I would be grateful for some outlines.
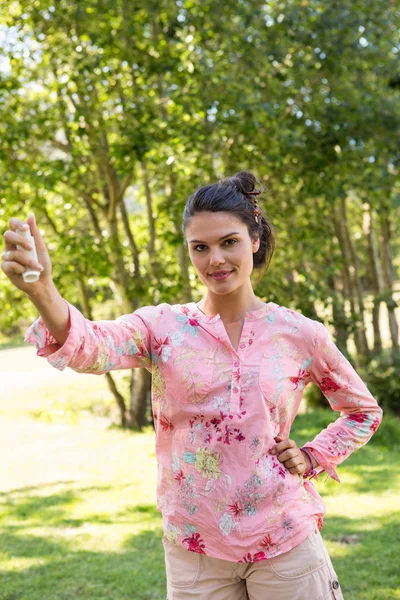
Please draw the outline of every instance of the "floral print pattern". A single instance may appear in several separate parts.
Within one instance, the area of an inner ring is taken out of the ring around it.
[[[165,538],[189,551],[237,562],[258,562],[288,551],[306,538],[316,521],[321,529],[325,507],[312,482],[293,475],[270,453],[276,435],[288,436],[305,388],[312,381],[320,387],[338,418],[306,444],[319,462],[318,470],[337,480],[337,466],[355,450],[367,442],[381,422],[382,411],[360,378],[332,341],[328,331],[322,324],[272,302],[260,309],[246,313],[243,329],[237,351],[233,348],[219,315],[209,317],[199,311],[195,303],[144,307],[129,315],[124,315],[113,321],[89,321],[73,306],[68,304],[71,326],[67,341],[60,347],[40,318],[29,328],[25,340],[36,345],[39,354],[60,370],[69,367],[79,372],[101,374],[114,369],[147,368],[152,374],[152,400],[155,425],[158,472],[157,503],[162,514]]]

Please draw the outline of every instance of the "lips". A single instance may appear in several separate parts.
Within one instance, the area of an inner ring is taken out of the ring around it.
[[[221,281],[226,279],[230,276],[233,271],[217,271],[219,272],[214,272],[209,275],[213,278],[213,279],[217,281]]]

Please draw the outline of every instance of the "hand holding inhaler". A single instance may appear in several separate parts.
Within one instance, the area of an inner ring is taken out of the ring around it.
[[[5,274],[15,286],[25,292],[29,295],[34,294],[47,287],[51,281],[51,264],[46,246],[42,238],[33,214],[31,214],[26,222],[16,218],[9,219],[9,229],[4,233],[5,251],[2,256],[2,261],[1,268]]]
[[[28,230],[16,229],[16,232],[21,235],[28,240],[33,249],[29,250],[25,250],[22,246],[16,244],[17,250],[25,252],[27,254],[26,258],[38,262],[36,247],[34,239],[29,228]],[[41,269],[37,270],[28,266],[22,274],[22,277],[25,283],[32,283],[38,281],[40,275]]]

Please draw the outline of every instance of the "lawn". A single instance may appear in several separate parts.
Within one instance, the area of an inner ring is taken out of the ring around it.
[[[102,378],[93,376],[90,380],[64,382],[55,389],[37,388],[26,393],[7,394],[0,399],[0,449],[2,460],[0,487],[0,600],[164,600],[166,594],[161,535],[161,518],[155,507],[156,465],[152,431],[130,434],[110,425],[113,414],[109,393]],[[321,478],[317,485],[326,503],[328,512],[323,533],[347,600],[400,600],[399,556],[400,552],[400,476],[399,421],[387,417],[372,442],[355,454],[338,469],[342,484]],[[298,415],[292,436],[300,443],[312,438],[335,414],[329,411]]]

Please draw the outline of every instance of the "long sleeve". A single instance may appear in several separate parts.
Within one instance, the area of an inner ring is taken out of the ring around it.
[[[59,345],[49,331],[41,318],[37,319],[28,330],[24,341],[36,345],[38,355],[46,358],[50,364],[59,370],[63,370],[67,367],[81,373],[102,374],[113,369],[128,369],[138,367],[151,368],[150,331],[150,324],[155,323],[158,319],[161,312],[159,307],[150,306],[142,308],[131,314],[124,315],[114,320],[91,321],[85,318],[76,307],[66,302],[69,308],[70,326],[68,337],[62,346]]]
[[[349,362],[334,344],[326,327],[318,322],[316,344],[310,373],[312,381],[319,386],[330,404],[333,410],[340,412],[340,417],[323,430],[311,442],[304,444],[314,455],[322,469],[326,471],[332,478],[339,481],[335,467],[342,462],[355,450],[365,445],[382,422],[382,411],[364,383]]]

